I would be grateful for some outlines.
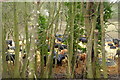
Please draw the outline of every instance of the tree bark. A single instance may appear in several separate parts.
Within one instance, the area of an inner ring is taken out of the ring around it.
[[[79,32],[80,30],[79,29],[81,28],[79,27],[80,25],[79,23],[81,23],[79,21],[76,24],[78,24],[79,26],[77,28],[74,27],[74,30],[73,30],[73,57],[72,57],[72,72],[71,73],[71,77],[74,78],[75,75],[75,66],[76,66],[77,51],[78,51],[78,37],[79,37]],[[74,2],[74,4],[73,4],[73,15],[72,16],[73,16],[73,20],[72,23],[73,23],[73,26],[75,26],[75,17],[77,12],[77,2]],[[79,27],[79,28],[78,28]]]
[[[31,33],[29,34],[33,35],[31,37],[31,43],[29,57],[29,63],[30,61],[29,66],[29,73],[28,77],[31,78],[36,78],[35,70],[36,60],[35,62],[36,51],[36,47],[35,40],[37,36],[37,26],[36,26],[38,18],[36,17],[38,17],[37,14],[37,5],[35,4],[33,4],[33,7],[35,12],[33,16],[32,16],[34,19],[35,20],[31,22],[34,24],[30,27],[32,27]]]
[[[7,69],[6,55],[5,54],[7,46],[6,48],[5,36],[6,38],[6,32],[5,23],[4,26],[2,28],[2,78],[7,78],[8,77],[7,72],[8,67]]]
[[[94,30],[94,55],[93,68],[94,74],[94,78],[100,78],[100,72],[99,68],[100,68],[98,61],[98,30]]]
[[[2,43],[2,27],[3,27],[1,23],[2,23],[2,3],[0,1],[0,43]],[[0,44],[0,80],[2,77],[2,44]]]
[[[92,3],[88,2],[87,3],[86,12],[85,10],[86,14],[85,16],[87,16],[85,19],[85,26],[87,30],[87,34],[88,40],[86,50],[87,58],[86,62],[87,72],[87,78],[93,78],[92,64],[91,60],[92,48],[93,43],[92,45],[93,42],[92,42],[94,27],[92,26],[92,22],[91,22],[89,14],[90,6],[90,4]],[[90,25],[90,23],[91,23],[91,24]]]
[[[19,78],[20,77],[19,68],[20,64],[19,66],[19,35],[18,26],[17,13],[17,6],[16,8],[17,4],[18,3],[14,2],[14,30],[15,44],[15,63],[14,74],[14,78]]]
[[[74,3],[73,1],[69,7],[70,10],[71,8],[71,10],[70,14],[68,14],[70,18],[70,26],[69,24],[70,28],[69,40],[68,45],[69,45],[68,48],[68,53],[69,51],[68,58],[68,76],[66,77],[71,78],[72,78],[72,73],[71,75],[72,67],[72,63],[73,53],[74,55],[73,51],[73,47],[74,33],[74,15],[75,17],[74,12]]]
[[[102,56],[102,64],[103,74],[104,78],[107,78],[108,77],[107,72],[106,60],[105,49],[105,33],[104,20],[103,21],[104,13],[103,15],[104,9],[103,2],[101,2],[100,7],[100,17],[101,31],[102,34],[101,35],[101,39],[102,45],[101,43]]]
[[[24,22],[25,26],[25,27],[26,41],[26,57],[25,57],[22,69],[21,77],[24,78],[26,77],[26,73],[25,75],[26,71],[28,62],[28,58],[30,47],[30,43],[28,39],[29,39],[28,34],[29,33],[28,30],[28,26],[27,19],[28,21],[27,12],[27,3],[25,1],[25,12],[24,10],[25,14],[24,20],[25,18],[25,24]]]
[[[48,57],[46,68],[44,74],[46,79],[47,78],[52,78],[53,76],[52,75],[53,61],[54,45],[55,43],[55,37],[54,36],[56,32],[56,29],[55,31],[56,27],[54,30],[55,25],[54,27],[53,24],[54,20],[56,20],[56,18],[58,18],[60,10],[60,4],[62,3],[59,3],[59,8],[56,12],[56,16],[55,13],[55,11],[51,10],[52,8],[50,10],[50,15],[52,15],[48,18],[50,18],[49,21],[51,22],[50,26],[47,27],[50,27],[50,33],[51,31],[50,36],[50,55]],[[53,7],[51,4],[50,5]],[[53,17],[54,19],[52,19]],[[55,16],[54,17],[54,15],[55,15]]]

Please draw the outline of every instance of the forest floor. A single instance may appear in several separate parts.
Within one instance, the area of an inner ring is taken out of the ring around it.
[[[67,63],[63,63],[62,66],[56,66],[58,65],[54,66],[53,71],[53,78],[60,78],[61,79],[66,78],[67,71],[68,67],[67,68]],[[85,75],[84,71],[85,73],[85,63],[81,62],[77,65],[79,66],[75,68],[75,78],[80,79],[84,78],[86,76],[83,76],[83,72]],[[114,79],[118,78],[118,61],[119,60],[115,59],[117,65],[111,66],[109,66],[107,72],[108,70],[108,77],[110,78],[114,78]],[[38,70],[40,70],[39,68]]]
[[[66,76],[67,72],[66,74],[67,64],[63,64],[62,66],[56,66],[56,68],[53,68],[54,79],[55,78],[66,78]],[[108,77],[111,78],[118,78],[118,65],[114,65],[115,66],[109,66],[107,72],[108,70]],[[75,78],[79,78],[79,79],[83,78],[83,75],[82,75],[84,71],[85,66],[84,68],[85,65],[85,63],[84,65],[81,61],[81,64],[80,62],[78,66],[75,70]],[[116,59],[116,63],[118,64],[118,62]]]

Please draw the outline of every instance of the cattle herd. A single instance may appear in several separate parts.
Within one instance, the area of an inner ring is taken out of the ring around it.
[[[53,54],[53,64],[55,64],[55,60],[57,61],[57,65],[60,66],[62,66],[62,62],[65,61],[67,61],[68,57],[68,51],[67,46],[64,42],[64,39],[62,35],[60,34],[55,35],[56,39],[55,38],[54,51],[52,54]],[[116,39],[111,40],[113,41],[106,41],[105,44],[106,57],[109,58],[115,59],[113,58],[116,56],[116,52],[119,46],[119,42],[120,40]],[[5,52],[6,56],[6,61],[9,62],[13,62],[14,65],[15,57],[15,48],[16,48],[13,40],[6,40],[7,46],[7,51]],[[20,59],[25,59],[26,55],[25,46],[25,41],[21,41],[20,39],[19,43],[20,47],[19,55],[20,53]],[[76,59],[77,61],[76,60],[77,64],[79,61],[85,63],[86,55],[86,53],[81,51],[82,50],[78,50]],[[85,37],[80,37],[79,40],[78,46],[79,45],[84,48],[86,48],[87,38]],[[47,57],[45,54],[44,56],[44,64],[46,67],[46,63]],[[48,46],[48,55],[50,54],[50,46]],[[99,54],[99,57],[101,57],[101,54]]]

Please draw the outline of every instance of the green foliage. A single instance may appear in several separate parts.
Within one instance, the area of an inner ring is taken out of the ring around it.
[[[112,12],[112,5],[108,4],[110,3],[104,2],[104,13],[105,11],[104,16],[104,18],[105,24],[108,20],[109,19],[112,17],[113,10]]]
[[[78,13],[74,13],[77,15],[75,15],[74,26],[74,48],[76,48],[77,47],[76,44],[77,44],[76,41],[77,41],[79,36],[82,35],[86,34],[85,33],[85,30],[81,27],[80,29],[80,26],[84,26],[84,18],[83,13],[79,12],[81,11],[81,2],[77,2],[76,11]],[[104,25],[107,21],[108,23],[109,18],[110,19],[112,15],[113,10],[112,12],[112,4],[111,6],[108,2],[104,2]],[[101,39],[101,32],[100,17],[100,5],[99,7],[98,12],[99,13],[95,14],[99,16],[97,18],[96,29],[98,29],[99,33],[98,38],[98,40],[102,40]],[[70,2],[66,2],[65,5],[68,9],[68,13],[67,20],[70,20],[70,16],[71,8],[70,7],[71,3]],[[87,50],[83,48],[82,49],[79,45],[78,47],[78,49],[82,50],[84,52]],[[99,41],[98,44],[101,44],[101,42]],[[84,4],[86,4],[85,2]],[[82,7],[84,7],[83,5]],[[80,21],[80,25],[79,23]]]
[[[45,16],[39,15],[38,24],[39,24],[38,28],[39,26],[39,33],[42,33],[47,27],[47,23],[46,25],[47,22]]]
[[[64,5],[68,7],[70,4],[69,2],[65,2]]]
[[[45,17],[46,16],[42,16],[40,13],[38,20],[38,25],[39,23],[38,29],[39,27],[38,32],[38,34],[41,35],[37,37],[40,39],[41,39],[45,36],[42,36],[43,32],[46,30],[47,26],[47,21]]]
[[[84,52],[87,50],[85,48],[81,48],[79,45],[78,47],[78,37],[79,39],[80,35],[84,35],[85,34],[85,30],[81,27],[84,26],[84,18],[83,13],[81,13],[82,8],[81,7],[81,2],[77,2],[76,4],[75,2],[74,9],[76,13],[75,12],[74,25],[74,45],[73,43],[74,49],[77,49],[77,46],[78,48],[79,49],[83,51]],[[71,16],[70,14],[71,12],[71,6],[70,8],[71,2],[66,2],[65,5],[68,9],[68,12],[67,21],[69,21]],[[68,25],[69,25],[69,24],[68,23]]]
[[[40,13],[38,20],[38,25],[39,23],[38,30],[38,39],[39,43],[38,47],[41,51],[42,48],[47,49],[48,46],[46,42],[46,36],[45,32],[47,28],[47,21],[44,15],[43,17]]]
[[[112,10],[112,4],[111,6],[108,2],[104,2],[104,24],[108,22],[108,21],[112,16],[113,11]],[[98,14],[97,20],[96,29],[98,29],[99,32],[98,39],[101,40],[101,31],[100,18],[100,7],[99,5]],[[107,28],[106,26],[105,28]]]

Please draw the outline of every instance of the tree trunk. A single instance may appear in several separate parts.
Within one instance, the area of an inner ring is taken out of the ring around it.
[[[90,6],[90,2],[86,2],[86,8],[82,7],[84,8],[83,12],[85,13],[84,16],[85,16],[85,20],[84,21],[86,22],[84,22],[87,35],[87,38],[90,34],[91,29],[90,31],[91,27],[90,20],[89,18],[90,18],[89,14]],[[83,4],[83,6],[84,6],[84,5]]]
[[[58,30],[59,22],[60,14],[58,14],[55,21],[55,27],[54,34],[55,36]],[[58,51],[60,50],[57,50],[57,52],[55,60],[55,66],[53,67],[57,68],[56,67],[58,56]],[[58,10],[60,10],[62,6],[61,5],[60,3],[56,3],[56,8],[57,6]],[[61,22],[61,24],[60,27],[62,24]]]
[[[79,26],[76,28],[74,27],[73,34],[73,52],[72,63],[72,67],[71,78],[74,78],[75,74],[75,70],[76,62],[78,47],[78,41],[79,33],[80,29],[79,31],[80,27],[79,28],[80,24],[78,23],[80,23],[79,20],[77,23]],[[73,16],[72,14],[73,18],[72,17],[73,21],[72,19],[73,26],[76,26],[75,25],[75,18],[77,11],[77,2],[74,2],[73,7]]]
[[[2,77],[2,44],[0,44],[0,80]],[[2,27],[3,27],[1,23],[2,23],[2,13],[0,13],[0,43],[2,43]],[[0,1],[0,12],[2,12],[2,3]]]
[[[29,57],[30,57],[29,60],[29,67],[28,65],[29,69],[29,73],[28,77],[31,78],[35,78],[35,65],[34,67],[35,63],[35,51],[34,44],[35,46],[34,42],[35,44],[35,40],[32,36],[31,42],[31,46],[30,49],[31,47]]]
[[[94,30],[94,57],[93,68],[94,74],[94,78],[100,78],[100,72],[99,68],[100,68],[98,61],[98,30]]]
[[[15,44],[15,63],[14,74],[14,78],[19,78],[20,77],[19,68],[19,35],[18,26],[17,13],[17,9],[16,8],[17,4],[18,3],[14,2],[14,30]]]
[[[24,22],[25,26],[25,27],[26,41],[26,57],[25,57],[22,69],[21,77],[24,78],[26,77],[26,73],[25,75],[26,71],[28,62],[28,58],[30,47],[30,43],[28,39],[29,39],[28,34],[28,26],[27,19],[28,21],[27,12],[27,3],[25,1],[25,15],[24,20],[25,18],[25,24]]]
[[[45,40],[46,42],[46,35],[44,31],[41,36],[42,37],[40,43],[41,41],[40,46],[41,44],[40,49],[40,67],[41,71],[40,74],[40,78],[44,78],[44,73],[43,75],[44,71],[44,56],[47,52],[48,50],[48,46],[44,46],[46,45]],[[47,55],[46,56],[47,58]]]
[[[94,62],[94,54],[94,50],[96,46],[94,47],[93,52],[92,54],[93,40],[94,29],[96,28],[97,17],[97,15],[96,12],[97,14],[99,4],[97,2],[96,4],[91,2],[89,3],[87,3],[87,8],[86,6],[87,10],[86,12],[85,10],[86,14],[86,15],[84,16],[88,18],[85,18],[85,21],[89,22],[90,23],[85,23],[87,31],[88,40],[87,45],[87,49],[86,47],[87,51],[86,54],[87,52],[87,60],[86,64],[87,70],[87,78],[93,78],[94,77],[93,74],[94,70],[91,70],[94,68],[91,68],[95,66],[93,66],[92,65],[92,60],[91,62],[92,59],[93,61]],[[92,10],[94,11],[90,13],[91,10]],[[93,62],[93,65],[94,65],[94,63]]]
[[[93,31],[94,30],[92,26],[92,29],[90,35],[88,39],[87,48],[86,47],[87,53],[86,51],[87,56],[87,60],[86,64],[87,70],[87,78],[93,78],[93,76],[92,65],[91,58],[92,54],[91,56],[92,52],[92,43]]]
[[[52,72],[53,64],[53,60],[54,46],[54,39],[55,41],[54,36],[54,27],[52,23],[51,28],[50,33],[51,31],[50,36],[50,55],[48,56],[47,67],[46,65],[47,74],[46,78],[51,78],[52,76]],[[51,13],[49,13],[53,15],[50,16],[50,19],[52,19],[52,18],[54,15],[54,11],[51,11],[52,7],[50,10]],[[53,7],[52,4],[51,6]],[[52,21],[53,20],[51,20],[51,21]]]
[[[93,7],[94,13],[91,14],[94,14],[91,20],[92,22],[92,26],[94,29],[93,35],[94,33],[93,37],[94,41],[92,44],[93,44],[93,50],[92,57],[93,55],[92,60],[92,62],[93,74],[94,79],[96,75],[94,75],[99,73],[96,73],[96,69],[97,65],[96,64],[97,62],[95,61],[99,61],[97,59],[97,46],[98,46],[97,42],[98,38],[98,33],[96,29],[95,31],[96,27],[97,19],[98,16],[97,16],[99,4],[97,1],[94,5],[96,5],[96,7]],[[95,13],[96,13],[96,14],[95,15]],[[98,69],[97,68],[97,70],[98,70]]]
[[[36,78],[35,69],[36,60],[35,62],[36,50],[36,46],[35,41],[37,34],[37,24],[36,26],[38,18],[36,17],[38,17],[37,14],[37,5],[36,4],[32,5],[34,6],[34,10],[35,12],[33,16],[34,17],[34,21],[32,21],[33,23],[34,24],[30,27],[32,27],[31,34],[32,35],[31,38],[31,43],[29,57],[30,57],[29,60],[30,64],[29,62],[29,73],[28,77],[31,78]]]
[[[56,28],[54,29],[55,26],[53,26],[54,20],[56,20],[56,19],[59,15],[60,9],[60,5],[59,3],[59,8],[56,13],[56,16],[55,14],[55,10],[53,11],[52,9],[51,11],[52,7],[50,10],[50,18],[49,16],[50,20],[49,20],[51,23],[49,27],[50,29],[51,27],[50,32],[51,32],[50,35],[50,55],[48,57],[46,68],[45,73],[44,71],[45,78],[52,78],[52,74],[53,62],[53,55],[54,51],[55,37],[54,36],[56,32],[55,31]],[[50,5],[53,7],[51,4]],[[53,19],[52,20],[52,18],[53,18]],[[54,34],[54,32],[55,32],[55,33]]]
[[[4,26],[2,28],[2,78],[7,78],[8,77],[7,72],[8,67],[7,69],[6,55],[5,53],[6,51],[6,47],[7,49],[6,44],[5,38],[6,36],[6,32],[5,23]]]
[[[86,20],[85,25],[85,26],[87,30],[87,34],[88,40],[86,50],[87,58],[86,62],[87,72],[87,78],[93,78],[93,76],[92,65],[91,58],[92,54],[91,56],[92,52],[92,47],[93,43],[92,45],[93,42],[92,42],[94,27],[93,28],[92,23],[90,19],[89,11],[90,9],[90,4],[92,3],[88,2],[87,3],[86,12],[85,10],[86,14],[85,17],[86,15],[85,22]],[[90,23],[91,23],[91,24],[90,25]]]
[[[102,48],[101,46],[102,54],[102,64],[103,74],[104,78],[107,78],[108,77],[107,72],[106,60],[105,49],[105,33],[104,20],[103,21],[104,13],[103,15],[104,9],[103,2],[101,2],[100,7],[100,17],[101,31],[102,34],[101,35],[101,39],[102,45],[101,43]]]
[[[71,78],[72,78],[73,75],[71,74],[72,68],[72,63],[73,53],[74,55],[73,51],[73,47],[74,33],[74,15],[75,17],[74,12],[74,3],[73,1],[69,7],[70,10],[71,8],[71,11],[69,15],[70,19],[70,26],[69,24],[70,28],[70,32],[69,37],[68,48],[69,52],[68,57],[68,76],[66,77]]]

